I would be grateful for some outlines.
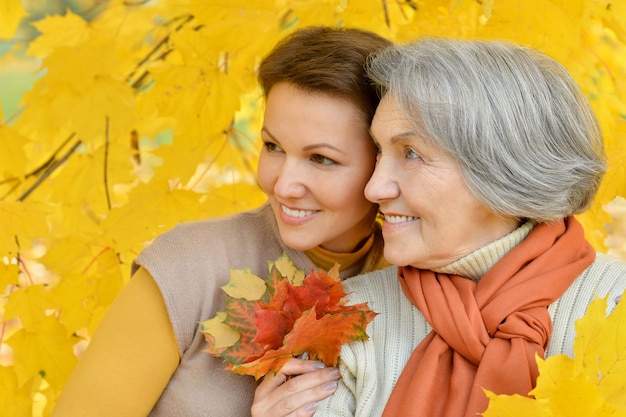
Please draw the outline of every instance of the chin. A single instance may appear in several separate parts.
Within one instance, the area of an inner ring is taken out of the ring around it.
[[[313,245],[309,242],[303,242],[303,240],[296,237],[293,239],[285,238],[281,236],[285,245],[292,249],[299,251],[305,251],[313,248],[318,245],[313,244]]]

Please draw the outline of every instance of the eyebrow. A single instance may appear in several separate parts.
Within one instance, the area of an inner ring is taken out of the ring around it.
[[[408,139],[416,136],[415,132],[411,131],[408,131],[395,135],[390,139],[390,144],[394,144],[400,141]]]
[[[319,143],[315,144],[312,144],[304,147],[303,150],[305,151],[309,151],[314,150],[320,148],[327,148],[333,150],[342,154],[346,154],[342,150],[329,143]]]
[[[337,147],[329,143],[315,143],[310,145],[303,147],[303,151],[309,151],[314,150],[320,148],[327,148],[333,150],[342,154],[345,154],[345,152]],[[280,145],[280,142],[264,125],[261,130],[261,131],[266,133],[271,139],[275,141]]]
[[[402,133],[395,135],[390,139],[390,144],[394,144],[400,141],[405,140],[411,137],[415,137],[416,133],[412,131],[407,131]],[[372,131],[371,127],[369,130],[369,134],[372,139],[377,146],[379,143]]]
[[[263,126],[261,130],[261,132],[264,132],[272,138],[272,139],[277,141],[277,140],[271,132],[264,126]]]

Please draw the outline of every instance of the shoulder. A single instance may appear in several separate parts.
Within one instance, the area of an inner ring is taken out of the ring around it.
[[[155,247],[171,244],[178,245],[182,244],[187,246],[196,245],[199,243],[206,245],[217,242],[221,245],[224,240],[245,240],[241,233],[249,233],[251,238],[257,234],[273,230],[276,228],[275,222],[269,205],[264,205],[256,209],[231,215],[207,219],[185,222],[180,223],[170,230],[158,236],[153,243],[148,246],[148,250]],[[214,239],[207,239],[211,237]]]
[[[566,293],[569,299],[577,299],[586,306],[595,297],[608,297],[608,307],[611,311],[619,298],[626,289],[626,261],[602,253],[598,253],[595,260],[576,280]]]
[[[139,265],[146,267],[151,273],[156,274],[155,269],[169,267],[184,268],[210,263],[213,268],[217,264],[224,264],[228,268],[234,268],[238,269],[250,267],[255,269],[256,265],[249,264],[253,261],[248,255],[253,253],[255,259],[266,254],[268,258],[264,260],[263,267],[273,252],[289,252],[280,237],[270,206],[266,204],[256,209],[227,216],[181,223],[159,236],[141,252],[135,261],[135,268]]]
[[[392,266],[386,268],[354,276],[343,281],[344,289],[351,303],[358,303],[367,302],[371,304],[377,304],[386,300],[390,302],[399,298],[404,298],[398,279],[398,270],[397,266]]]
[[[617,258],[604,254],[598,253],[595,260],[572,284],[563,294],[563,295],[548,307],[553,323],[553,332],[546,355],[549,356],[560,353],[573,355],[573,345],[576,334],[575,329],[575,322],[584,316],[588,306],[595,297],[607,298],[607,313],[611,312],[615,307],[626,289],[626,262]]]

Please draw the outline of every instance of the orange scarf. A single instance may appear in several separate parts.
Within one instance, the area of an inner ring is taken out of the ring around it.
[[[528,395],[534,386],[538,372],[534,354],[542,357],[550,339],[552,323],[547,309],[595,259],[595,251],[585,239],[583,229],[578,221],[571,217],[555,223],[536,225],[527,237],[500,260],[477,283],[462,277],[408,267],[399,267],[399,277],[405,296],[421,311],[434,329],[415,349],[403,371],[386,405],[383,416],[422,417],[474,417],[487,409],[488,401],[483,388],[499,394],[515,394]]]

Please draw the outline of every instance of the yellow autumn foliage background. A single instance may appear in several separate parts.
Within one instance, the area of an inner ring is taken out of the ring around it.
[[[295,28],[316,24],[365,28],[399,42],[426,35],[487,39],[506,39],[538,48],[564,63],[593,105],[604,135],[610,167],[593,207],[579,217],[596,249],[626,258],[626,0],[85,0],[1,0],[0,7],[0,214],[0,407],[7,416],[47,416],[109,304],[129,278],[131,261],[154,237],[181,221],[220,215],[255,207],[265,200],[254,180],[263,100],[254,75],[259,60],[282,37]],[[602,322],[602,310],[594,308],[594,320]],[[601,336],[589,342],[601,346],[604,340]],[[619,340],[626,340],[623,325]],[[626,376],[617,382],[626,385]]]

